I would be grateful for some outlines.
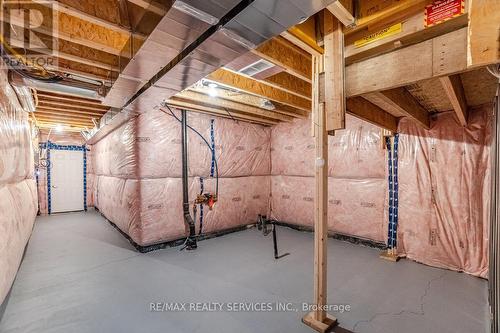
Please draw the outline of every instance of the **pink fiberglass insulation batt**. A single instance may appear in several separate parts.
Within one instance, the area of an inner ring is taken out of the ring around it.
[[[186,236],[182,213],[182,199],[180,123],[167,112],[153,110],[141,114],[122,125],[91,147],[91,153],[94,164],[92,168],[95,203],[102,213],[140,245],[147,245],[181,238]],[[270,128],[242,122],[190,113],[188,117],[188,124],[200,132],[215,148],[219,171],[219,200],[211,212],[204,206],[203,222],[197,219],[197,230],[203,225],[203,232],[214,232],[229,229],[254,222],[258,214],[265,214],[268,208],[270,191]],[[190,188],[190,200],[194,200],[201,189],[201,177],[205,192],[215,193],[215,170],[212,166],[212,155],[206,144],[191,130],[188,136]]]
[[[13,282],[22,258],[24,250],[30,236],[37,210],[36,189],[36,183],[34,177],[34,165],[31,132],[27,113],[23,111],[13,90],[7,80],[6,70],[1,69],[0,74],[0,304],[4,300]],[[3,61],[0,67],[5,68]]]
[[[381,143],[381,130],[377,127],[351,116],[347,115],[345,130],[337,131],[335,136],[329,136],[329,187],[328,226],[330,231],[381,242],[386,241],[387,229],[387,185],[385,152]],[[273,217],[284,222],[312,227],[314,219],[314,160],[315,152],[314,139],[311,135],[311,120],[297,120],[290,123],[281,123],[272,129],[272,199],[271,204]]]
[[[409,258],[429,265],[461,271],[486,278],[488,266],[488,234],[490,195],[490,169],[491,107],[476,110],[469,115],[469,125],[463,128],[451,113],[441,115],[433,122],[431,130],[424,130],[406,119],[400,122],[399,184],[399,211],[398,250]]]

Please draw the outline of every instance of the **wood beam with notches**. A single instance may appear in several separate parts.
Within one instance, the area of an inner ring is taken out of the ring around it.
[[[354,63],[346,67],[346,92],[348,97],[363,95],[372,92],[391,89],[412,84],[423,80],[462,72],[467,69],[467,28],[463,28],[432,39],[368,59]]]
[[[235,102],[242,104],[260,108],[262,108],[263,98],[258,96],[253,95],[241,92],[215,88],[217,92],[217,98]],[[294,108],[273,101],[275,107],[274,111],[276,112],[296,118],[306,118],[309,114],[309,112]],[[210,95],[209,89],[202,87],[194,86],[188,90],[193,91],[206,95]]]
[[[311,84],[312,73],[311,69],[312,67],[310,57],[306,57],[300,52],[294,49],[295,47],[292,43],[290,46],[288,40],[284,40],[280,37],[274,37],[250,52],[282,68],[290,74]]]
[[[463,86],[461,80],[460,75],[456,74],[456,75],[441,77],[440,81],[445,91],[459,121],[462,126],[466,126],[468,121],[468,107]]]
[[[269,85],[221,68],[207,76],[206,78],[218,84],[225,86],[251,94],[257,95],[270,100],[306,111],[310,112],[311,108],[311,101],[308,100],[273,87]]]
[[[429,112],[420,105],[419,103],[405,88],[401,87],[370,94],[376,98],[378,106],[387,112],[393,114],[399,114],[408,117],[423,128],[428,129],[430,128]]]
[[[202,105],[195,103],[187,102],[189,101],[178,100],[174,98],[171,98],[166,101],[166,103],[171,106],[181,108],[198,112],[206,113],[228,118],[233,118],[238,120],[247,121],[268,125],[275,125],[279,123],[277,120],[265,119],[261,117],[252,116],[243,114],[232,113],[231,111],[223,110],[216,108]]]
[[[247,105],[214,97],[207,96],[197,92],[186,90],[175,95],[171,100],[184,100],[189,102],[211,107],[218,108],[224,110],[228,109],[231,113],[235,112],[241,115],[241,113],[259,117],[287,122],[291,121],[294,118],[273,111]]]
[[[361,119],[380,127],[388,130],[393,132],[397,132],[398,126],[398,118],[386,112],[382,109],[376,105],[365,99],[361,97],[355,97],[347,99],[346,105],[347,107],[347,113]]]

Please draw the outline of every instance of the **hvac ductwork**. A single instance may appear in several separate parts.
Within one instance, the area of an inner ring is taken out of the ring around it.
[[[186,0],[184,1],[175,1],[165,16],[124,70],[105,99],[104,104],[121,108],[126,107],[129,112],[139,112],[150,109],[158,105],[164,100],[187,88],[199,80],[267,40],[278,35],[291,26],[295,25],[329,5],[334,0],[258,0],[250,1],[218,0],[204,1]]]
[[[9,75],[9,82],[14,87],[27,87],[43,91],[73,95],[86,98],[95,99],[102,99],[101,95],[103,87],[72,79],[66,78],[56,83],[50,83],[24,77],[17,73],[10,70]]]

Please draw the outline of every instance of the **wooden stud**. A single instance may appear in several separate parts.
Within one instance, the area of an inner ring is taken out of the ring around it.
[[[352,115],[364,120],[375,125],[393,132],[397,132],[398,126],[398,119],[377,106],[376,105],[361,97],[355,97],[347,99],[347,112]]]
[[[374,93],[383,105],[379,104],[377,105],[389,113],[393,113],[401,114],[410,118],[416,123],[426,129],[430,128],[429,114],[405,88],[397,88],[375,93]]]
[[[330,12],[325,10],[323,13],[324,35],[324,51],[325,89],[325,108],[327,120],[327,131],[332,131],[345,128],[345,94],[344,71],[343,39],[342,24]]]
[[[440,78],[441,83],[452,105],[456,115],[459,121],[462,126],[467,126],[468,114],[468,108],[467,104],[464,90],[460,76],[461,75],[457,75],[447,76]]]
[[[303,323],[319,332],[326,332],[330,330],[337,324],[337,319],[327,314],[325,308],[327,304],[327,262],[328,220],[327,216],[328,206],[328,134],[326,124],[327,119],[325,107],[325,103],[320,101],[320,76],[324,69],[323,56],[313,56],[313,106],[312,123],[315,140],[315,189],[314,252],[314,304],[317,308],[302,318]]]
[[[211,80],[219,84],[252,94],[258,95],[268,99],[274,101],[300,109],[307,111],[311,111],[311,102],[306,99],[285,92],[263,83],[227,70],[221,68],[207,76],[207,79]]]

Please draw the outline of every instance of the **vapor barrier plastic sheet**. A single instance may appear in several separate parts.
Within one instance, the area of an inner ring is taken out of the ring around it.
[[[152,110],[133,118],[92,146],[93,165],[96,207],[139,245],[147,245],[180,238],[186,235],[182,213],[182,199],[180,123],[166,110]],[[221,118],[214,118],[203,115],[188,113],[188,124],[200,132],[215,149],[219,170],[219,200],[211,212],[205,205],[203,215],[203,232],[215,232],[255,222],[258,214],[265,214],[269,204],[270,182],[270,128]],[[209,176],[215,173],[211,152],[203,141],[190,129],[188,136],[190,187],[190,200],[194,199],[201,190],[201,176],[205,192],[215,193],[215,179]],[[196,222],[199,231],[201,212],[198,206],[198,218]]]
[[[486,278],[488,265],[488,230],[490,195],[490,151],[491,129],[491,106],[470,113],[468,127],[462,127],[451,113],[441,115],[432,124],[431,130],[424,130],[405,119],[400,124],[399,169],[399,213],[398,250],[409,258],[429,265],[461,271]]]
[[[2,61],[0,73],[0,212],[0,304],[4,300],[13,282],[23,255],[24,249],[30,236],[36,214],[36,188],[34,178],[33,155],[30,127],[27,114],[23,111],[13,90],[8,83],[5,67]]]
[[[336,131],[336,136],[329,136],[329,204],[328,225],[330,231],[381,242],[386,241],[387,227],[387,202],[386,154],[381,143],[381,130],[377,127],[351,116],[347,115],[345,130]],[[313,226],[314,216],[314,166],[315,152],[314,139],[311,135],[311,120],[297,120],[290,123],[282,123],[274,127],[272,131],[272,216],[278,220],[298,225]]]

